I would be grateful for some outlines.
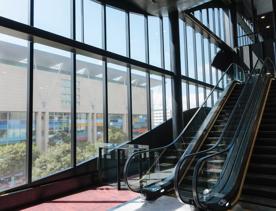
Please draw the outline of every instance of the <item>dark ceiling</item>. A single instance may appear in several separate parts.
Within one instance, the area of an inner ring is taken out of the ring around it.
[[[105,0],[104,2],[110,5],[131,11],[136,12],[154,15],[159,16],[157,15],[162,15],[166,14],[169,10],[173,10],[177,9],[179,11],[183,11],[200,5],[209,2],[213,1],[211,0],[118,0]]]

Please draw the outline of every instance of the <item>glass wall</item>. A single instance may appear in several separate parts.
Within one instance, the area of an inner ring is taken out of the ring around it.
[[[188,105],[189,99],[188,99],[189,97],[189,93],[187,96],[187,90],[188,88],[187,83],[186,81],[182,81],[182,103],[183,111],[187,110],[189,106]]]
[[[196,89],[196,86],[193,84],[189,84],[189,97],[190,105],[190,109],[194,108],[198,106],[198,102],[197,97],[198,97]]]
[[[163,98],[164,97],[163,92],[162,81],[162,77],[158,75],[155,75],[151,74],[150,79],[150,87],[151,91],[150,96],[151,94],[151,110],[152,128],[153,128],[159,125],[164,121]]]
[[[166,85],[165,90],[166,88],[166,109],[167,115],[166,117],[167,119],[172,118],[172,82],[171,78],[166,77],[165,81]]]
[[[28,24],[29,20],[28,16],[30,15],[28,14],[29,8],[29,0],[0,0],[0,16],[20,22],[26,24]]]
[[[148,24],[149,42],[149,63],[152,65],[159,67],[161,67],[161,36],[160,19],[161,18],[149,16],[151,17],[148,17]]]
[[[46,0],[48,1],[42,0],[34,0],[34,26],[53,33],[61,35],[67,37],[71,37],[71,2],[67,0]]]
[[[99,146],[103,141],[103,80],[104,66],[102,60],[95,59],[80,55],[77,55],[77,65],[76,69],[77,79],[77,97],[76,95],[77,105],[77,162],[88,160],[97,155]]]
[[[148,131],[148,117],[147,104],[148,106],[147,97],[147,77],[146,73],[138,70],[132,69],[131,72],[131,76],[132,96],[132,130],[133,138],[137,137]]]
[[[143,15],[133,14],[135,13],[130,13],[130,52],[131,58],[144,62],[145,62],[146,58],[146,49],[145,42],[146,44],[146,39],[145,34],[146,36],[145,27],[145,18]]]
[[[103,13],[103,6],[100,4],[92,0],[76,0],[76,38],[77,40],[96,47],[102,48],[103,46],[103,32],[102,34],[103,28],[103,17],[102,19]]]
[[[182,90],[183,100],[183,105],[184,111],[186,104],[188,109],[196,107],[201,105],[207,95],[206,96],[206,91],[211,90],[213,86],[215,86],[222,75],[222,71],[214,68],[211,64],[219,49],[209,37],[203,36],[203,32],[197,28],[196,30],[187,23],[179,19],[180,52],[181,54],[181,71],[183,76],[197,80],[198,84],[194,82],[187,84],[187,79],[183,78]],[[208,9],[198,10],[193,13],[194,17],[200,21],[216,34],[217,36],[226,40],[225,33],[225,28],[230,26],[226,24],[225,17],[229,14],[220,8],[210,8]],[[216,95],[209,99],[208,104],[211,107],[218,97],[218,92]],[[224,82],[219,83],[219,88],[224,89]],[[188,92],[187,96],[184,95]]]
[[[114,8],[108,7],[106,7],[106,21],[107,27],[106,25],[107,46],[107,50],[110,51],[114,52],[118,54],[126,56],[126,13],[123,11]]]
[[[129,140],[128,125],[128,82],[127,77],[128,71],[126,67],[124,66],[109,63],[107,64],[108,72],[108,129],[108,143],[121,143],[125,142]]]
[[[33,135],[33,166],[32,171],[33,181],[68,168],[71,166],[71,113],[72,94],[71,89],[71,82],[72,70],[70,58],[71,58],[71,53],[51,47],[39,44],[34,44],[34,53],[33,100],[33,122],[35,122],[32,129],[36,132]]]
[[[188,70],[188,76],[191,78],[195,78],[196,69],[195,68],[195,64],[196,60],[195,56],[194,35],[194,29],[192,27],[188,26],[187,27],[186,29],[187,33],[187,49],[188,55],[187,53]]]
[[[1,100],[0,109],[0,192],[27,183],[26,163],[27,165],[26,154],[26,141],[27,136],[26,132],[27,110],[27,65],[28,45],[27,41],[0,34],[0,79],[0,96]]]
[[[222,40],[226,42],[229,46],[233,47],[233,44],[231,39],[232,31],[232,26],[230,18],[230,13],[228,9],[216,8],[210,8],[206,9],[203,9],[196,12],[201,12],[202,16],[202,17],[201,21],[199,15],[195,16],[195,17],[211,30],[214,33]]]
[[[63,0],[57,2],[51,1],[34,0],[34,27],[28,26],[31,32],[39,28],[52,33],[50,40],[61,43],[60,47],[39,37],[33,47],[28,41],[5,35],[0,36],[1,47],[0,62],[1,100],[0,108],[0,192],[27,183],[38,180],[76,166],[97,156],[98,148],[102,143],[123,143],[139,136],[159,125],[172,116],[172,88],[174,73],[166,70],[171,70],[170,39],[170,29],[168,17],[156,17],[131,13],[111,7],[93,0],[76,0],[76,26],[72,27],[72,2]],[[180,19],[181,69],[183,77],[182,89],[183,111],[200,106],[207,92],[211,90],[213,82],[217,81],[221,74],[219,70],[213,71],[210,66],[211,60],[218,48],[211,44],[210,40]],[[20,1],[1,1],[0,15],[9,19],[29,24],[28,2],[24,0]],[[207,10],[195,13],[196,17],[207,24],[212,20],[212,28],[222,25],[221,19],[204,20],[207,15]],[[32,147],[32,161],[27,162],[27,143]],[[27,181],[27,173],[29,169],[32,173],[31,181]],[[27,96],[31,97],[32,106],[27,107]],[[131,59],[137,60],[144,63],[142,67],[132,66],[139,64]],[[211,107],[218,94],[207,102]],[[99,50],[92,47],[102,48],[103,56],[97,55]],[[28,113],[33,114],[33,119],[27,121]],[[219,14],[225,18],[221,10],[217,10],[214,14]],[[29,66],[29,58],[33,59],[33,65]],[[71,38],[69,42],[60,36]],[[33,130],[25,130],[31,124]],[[72,159],[75,152],[77,156],[76,161]],[[32,140],[26,140],[28,135],[32,136]],[[20,10],[12,7],[15,3]],[[31,85],[32,90],[28,89],[27,83]],[[76,28],[75,37],[72,28]],[[222,31],[216,31],[222,36]],[[29,78],[33,74],[33,81]],[[76,47],[70,46],[72,42]]]
[[[170,70],[171,70],[171,66],[170,49],[170,39],[171,41],[170,34],[170,25],[168,17],[164,17],[163,20],[163,29],[164,45],[163,43],[164,47],[164,57],[165,69]]]

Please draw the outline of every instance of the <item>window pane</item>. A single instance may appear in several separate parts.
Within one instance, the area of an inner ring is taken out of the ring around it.
[[[233,45],[232,35],[232,31],[231,29],[232,27],[230,18],[228,17],[231,17],[227,15],[229,14],[230,16],[230,13],[226,14],[225,12],[224,17],[225,31],[225,35],[226,43],[232,47]]]
[[[1,16],[20,22],[26,24],[28,24],[28,18],[29,4],[29,0],[0,0],[0,6],[1,4],[0,11],[0,16]]]
[[[208,20],[207,15],[207,11],[208,10],[204,9],[202,11],[202,23],[206,26],[208,26]]]
[[[186,46],[185,45],[185,41],[186,37],[185,28],[186,27],[184,22],[182,21],[184,20],[179,19],[179,30],[180,42],[180,46],[181,62],[181,71],[182,75],[186,75],[186,60],[187,58],[185,52],[186,54],[185,50]]]
[[[208,9],[209,17],[209,29],[214,32],[214,24],[213,9],[211,8]]]
[[[91,45],[101,48],[102,48],[102,5],[98,3],[94,2],[90,0],[85,0],[84,3],[84,42]]]
[[[70,37],[71,35],[70,23],[71,15],[70,11],[71,5],[70,1],[66,0],[46,0],[48,1],[42,0],[34,0],[34,23],[35,27],[41,28],[41,29],[61,35],[66,37]]]
[[[224,13],[223,9],[219,9],[220,11],[220,21],[221,35],[220,35],[223,41],[225,41],[225,34],[224,19]]]
[[[167,119],[171,118],[172,116],[172,87],[171,78],[166,78],[166,82],[165,80],[166,84],[166,105]]]
[[[187,26],[187,51],[189,52],[188,55],[188,67],[189,77],[194,78],[195,78],[195,66],[194,62],[195,64],[194,51],[194,32],[193,28],[192,28],[189,26]]]
[[[187,83],[186,82],[182,82],[182,97],[183,111],[184,111],[188,109],[187,106],[188,105],[187,98],[187,93],[186,95],[187,91]]]
[[[197,107],[197,101],[196,90],[196,86],[192,84],[189,84],[189,89],[190,105],[190,109],[193,108]]]
[[[212,76],[212,84],[215,85],[216,85],[217,81],[216,68],[212,67],[211,66]],[[211,44],[211,60],[213,61],[216,54],[216,47],[212,42]]]
[[[170,70],[171,70],[170,52],[170,30],[169,26],[170,28],[169,19],[166,17],[164,17],[163,20],[163,26],[164,42],[164,49],[165,65],[165,69]]]
[[[223,72],[219,70],[218,71],[218,80],[220,80],[222,76]],[[223,88],[223,80],[221,80],[219,84],[220,87]]]
[[[149,58],[150,64],[159,67],[161,67],[161,44],[160,35],[161,31],[160,26],[160,20],[158,17],[154,17],[150,16],[149,18],[148,16],[148,24],[149,42]]]
[[[77,88],[76,92],[77,106],[77,161],[78,163],[86,160],[97,155],[98,151],[98,145],[103,142],[103,61],[79,55],[77,55]]]
[[[198,88],[198,93],[199,97],[198,95],[199,99],[199,106],[201,106],[205,99],[204,96],[204,88],[200,86]]]
[[[108,113],[109,111],[108,118],[109,124],[108,133],[108,137],[109,143],[122,143],[127,141],[129,136],[128,133],[128,108],[127,85],[127,71],[126,67],[109,63],[108,64]]]
[[[151,112],[152,124],[152,128],[156,127],[164,121],[163,118],[163,102],[162,83],[162,77],[157,75],[152,75],[150,76],[151,102]]]
[[[208,107],[212,107],[213,103],[212,102],[212,96],[209,96],[209,97],[207,101],[207,105]],[[211,90],[212,89],[206,88],[206,94],[207,98],[209,94],[210,94]]]
[[[76,40],[82,42],[83,42],[83,29],[84,31],[83,27],[82,22],[83,24],[83,17],[84,19],[83,15],[82,4],[83,0],[75,0],[76,8],[76,12],[75,10],[76,14]]]
[[[72,95],[71,90],[71,75],[72,71],[71,64],[71,54],[68,52],[54,48],[38,44],[34,44],[34,55],[33,104],[33,120],[35,123],[33,127],[34,134],[33,139],[34,148],[33,149],[33,169],[32,180],[34,180],[50,175],[65,169],[71,166],[71,99]]]
[[[0,96],[1,100],[0,109],[0,192],[11,188],[25,184],[27,182],[26,167],[26,143],[27,99],[27,59],[28,53],[27,42],[16,38],[0,34],[0,57],[1,61],[0,66]]]
[[[202,64],[203,66],[202,59],[202,35],[200,33],[196,33],[196,47],[197,63],[197,76],[198,80],[203,81],[203,71]]]
[[[132,69],[131,75],[132,93],[132,110],[133,138],[134,138],[144,133],[148,130],[147,109],[147,91],[146,86],[147,88],[147,82],[146,73],[144,72]]]
[[[126,17],[125,12],[121,11],[122,10],[115,9],[108,7],[106,7],[107,36],[107,50],[112,52],[126,56]]]
[[[205,77],[206,83],[211,83],[210,76],[210,58],[209,49],[210,45],[209,47],[209,43],[208,39],[204,38],[204,59],[205,65],[204,63],[205,73]]]
[[[146,54],[145,45],[145,20],[144,16],[131,13],[130,14],[130,42],[131,58],[141,61],[145,62],[145,52]]]
[[[219,22],[219,12],[217,8],[214,9],[215,23],[215,34],[219,37],[220,37],[219,28],[220,27]]]
[[[194,17],[198,19],[199,21],[200,19],[200,10],[198,10],[194,12]]]

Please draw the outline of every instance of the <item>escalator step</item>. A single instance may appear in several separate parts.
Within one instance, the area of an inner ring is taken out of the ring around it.
[[[276,165],[266,164],[262,164],[262,163],[260,164],[251,162],[249,166],[249,172],[253,174],[267,174],[276,175]]]
[[[271,145],[272,146],[276,144],[276,139],[274,138],[270,138],[258,137],[256,141],[256,145],[260,144],[265,145]]]
[[[269,186],[254,185],[250,184],[251,185],[245,185],[243,189],[243,193],[248,194],[256,195],[257,196],[264,197],[272,199],[275,199],[276,193],[276,188],[273,188]]]
[[[254,148],[254,153],[261,154],[274,154],[276,151],[276,146],[270,146],[260,145],[256,145]]]
[[[257,163],[275,164],[276,162],[276,155],[259,154],[254,153],[252,156],[252,162]]]
[[[275,175],[266,174],[262,173],[258,174],[259,173],[253,173],[249,172],[246,177],[246,183],[251,184],[267,185],[272,187],[276,187],[276,180]]]
[[[260,129],[258,130],[264,131],[262,130],[273,131],[276,129],[276,121],[275,124],[270,124],[264,123],[260,125]]]
[[[242,201],[256,204],[263,205],[271,207],[275,207],[276,209],[276,200],[274,199],[269,199],[264,197],[256,196],[253,194],[245,194],[243,193],[240,199]]]

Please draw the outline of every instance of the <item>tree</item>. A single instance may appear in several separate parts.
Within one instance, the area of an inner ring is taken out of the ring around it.
[[[127,136],[120,128],[116,128],[112,127],[113,128],[109,128],[108,131],[109,142],[112,143],[122,143],[126,141],[127,140]]]
[[[26,143],[24,142],[20,142],[22,143],[11,144],[0,146],[0,170],[1,174],[0,175],[1,177],[5,177],[17,174],[23,172],[25,172],[26,164]],[[33,157],[33,160],[36,160],[39,156],[40,154],[36,146],[34,144],[32,153]]]

